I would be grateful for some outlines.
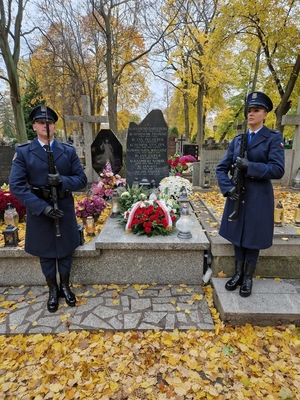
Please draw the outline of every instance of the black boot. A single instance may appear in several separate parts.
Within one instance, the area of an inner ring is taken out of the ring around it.
[[[252,282],[253,275],[255,271],[256,267],[247,263],[246,263],[244,279],[243,278],[243,282],[240,288],[240,295],[243,297],[247,297],[251,295],[253,280]]]
[[[49,298],[47,304],[48,311],[53,313],[57,311],[58,307],[58,297],[59,299],[58,287],[57,283],[56,276],[54,277],[46,277],[46,281],[49,288]]]
[[[226,290],[230,291],[234,291],[237,287],[237,286],[242,284],[244,276],[244,261],[235,261],[235,273],[233,276],[225,285]]]
[[[74,293],[71,292],[69,285],[69,279],[70,275],[69,274],[65,274],[65,275],[60,274],[60,296],[65,298],[66,300],[66,302],[69,306],[74,307],[76,304],[76,298],[74,294]]]

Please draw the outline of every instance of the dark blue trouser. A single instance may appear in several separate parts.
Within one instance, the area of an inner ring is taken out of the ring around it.
[[[40,257],[40,262],[42,270],[43,273],[46,278],[48,277],[52,277],[56,276],[56,264],[57,266],[58,272],[63,275],[67,275],[70,274],[72,261],[72,256],[70,255],[63,258],[55,259],[57,258],[48,258]]]
[[[258,259],[259,255],[259,249],[249,249],[242,247],[234,246],[235,255],[235,259],[238,261],[244,261],[249,264],[256,267]]]

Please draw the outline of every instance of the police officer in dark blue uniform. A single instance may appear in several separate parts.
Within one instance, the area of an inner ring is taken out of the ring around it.
[[[241,285],[239,293],[243,297],[251,296],[252,286],[252,280],[257,264],[260,249],[265,249],[272,246],[274,225],[274,194],[271,180],[283,178],[284,172],[284,151],[282,134],[278,131],[268,129],[264,124],[267,115],[273,108],[272,100],[265,94],[257,91],[248,95],[246,103],[246,115],[249,128],[248,133],[248,140],[247,157],[240,159],[241,135],[237,135],[231,142],[226,154],[216,168],[216,173],[220,189],[223,195],[227,197],[219,232],[221,236],[228,240],[234,245],[235,257],[235,273],[225,286],[227,290],[232,291]],[[232,178],[228,174],[234,164],[239,169],[243,171],[243,189],[241,194],[236,193]],[[234,210],[234,204],[236,200],[240,201],[238,220],[228,221]]]
[[[30,143],[22,144],[16,147],[16,152],[13,159],[9,184],[11,192],[27,207],[25,249],[28,253],[39,257],[42,270],[49,288],[49,297],[47,305],[49,311],[54,313],[57,309],[59,296],[64,297],[68,305],[72,307],[76,305],[76,297],[70,290],[69,281],[72,259],[72,254],[75,248],[79,246],[80,242],[74,207],[74,200],[72,192],[85,188],[87,184],[87,179],[74,147],[66,143],[61,143],[54,139],[55,123],[58,119],[56,112],[49,107],[41,104],[32,110],[29,117],[33,124],[33,130],[37,133],[37,137]],[[53,154],[55,169],[55,173],[49,173],[49,168],[47,147],[50,141],[50,150]],[[51,191],[51,187],[56,189],[57,199],[55,208]],[[60,289],[57,283],[57,268],[60,276]],[[46,119],[48,121],[49,135],[48,139]],[[57,232],[57,222],[59,226],[59,236]]]

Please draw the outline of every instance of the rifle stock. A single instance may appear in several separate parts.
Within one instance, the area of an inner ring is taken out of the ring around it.
[[[242,192],[243,184],[243,171],[238,168],[237,167],[235,163],[233,166],[233,179],[234,185],[236,189],[236,193],[240,196],[239,197],[236,201],[235,199],[234,207],[234,211],[229,215],[228,220],[229,221],[234,221],[238,219],[238,215],[240,203],[240,197]],[[248,133],[244,133],[240,135],[242,136],[241,137],[240,157],[243,158],[247,157]]]
[[[48,168],[49,174],[55,174],[55,169],[53,153],[50,149],[50,137],[49,122],[47,114],[47,105],[46,107],[46,124],[47,136],[48,146],[47,150],[48,162]],[[58,201],[57,188],[54,186],[50,186],[51,199],[52,201],[54,210],[58,210]],[[56,218],[54,220],[56,232],[56,237],[60,237],[61,235],[59,227],[59,220],[60,219]]]

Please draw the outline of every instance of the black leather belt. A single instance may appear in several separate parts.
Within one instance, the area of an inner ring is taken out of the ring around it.
[[[51,198],[51,191],[49,188],[45,188],[41,187],[41,188],[30,186],[30,189],[33,194],[42,199],[47,200]],[[70,192],[68,190],[64,191],[58,191],[58,193],[57,194],[59,199],[63,199],[69,197]]]

